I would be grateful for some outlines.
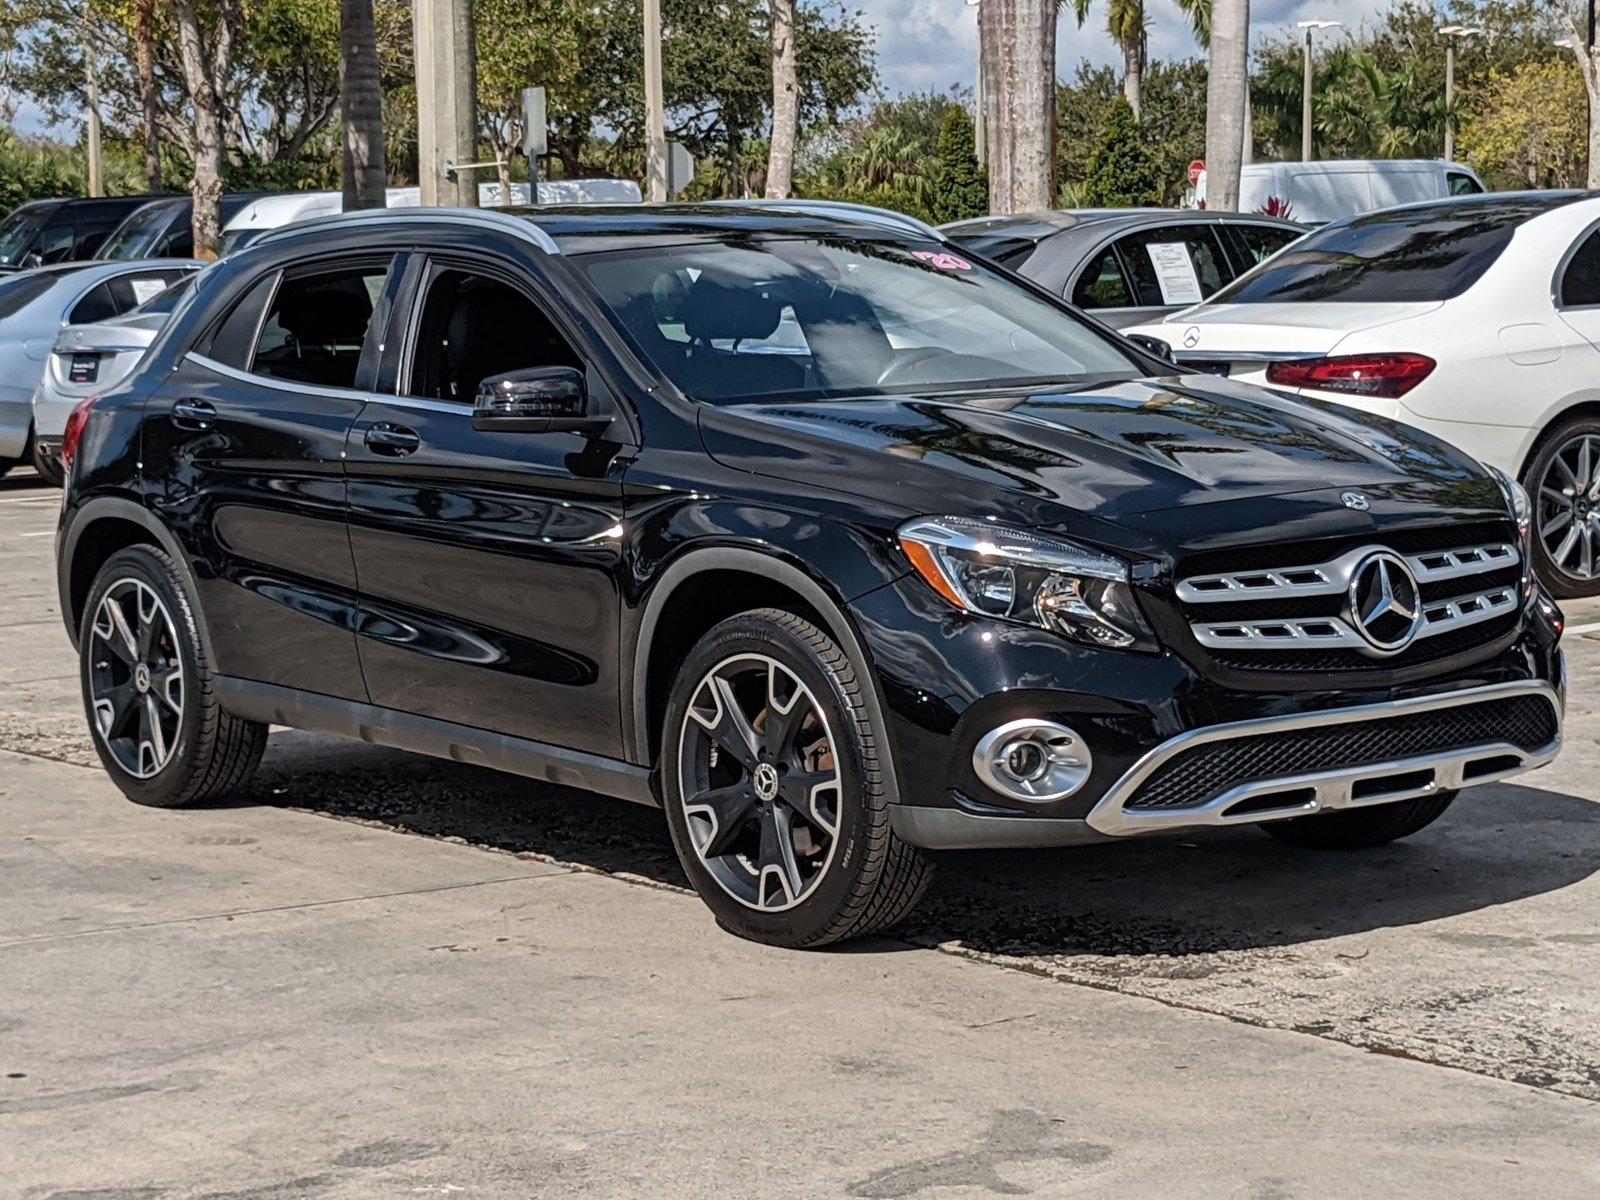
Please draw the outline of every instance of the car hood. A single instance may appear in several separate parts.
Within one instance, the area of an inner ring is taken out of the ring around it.
[[[1177,357],[1227,356],[1230,352],[1287,356],[1318,355],[1328,353],[1349,334],[1420,316],[1441,306],[1437,301],[1375,304],[1310,303],[1202,304],[1129,332],[1147,333],[1168,342]]]
[[[916,514],[981,514],[1038,527],[1082,522],[1141,530],[1156,544],[1173,545],[1209,523],[1258,528],[1273,517],[1254,503],[1266,497],[1329,492],[1338,509],[1340,488],[1361,491],[1369,508],[1343,515],[1365,522],[1396,517],[1438,519],[1444,512],[1500,515],[1504,503],[1486,471],[1465,455],[1426,434],[1339,406],[1203,375],[1118,382],[1072,390],[950,396],[894,396],[820,402],[747,404],[700,410],[707,452],[728,466],[830,492],[849,494],[879,507],[887,524]],[[1232,515],[1199,516],[1200,508],[1232,504]]]

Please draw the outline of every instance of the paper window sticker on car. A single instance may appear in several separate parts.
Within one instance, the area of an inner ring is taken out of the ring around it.
[[[1148,243],[1146,249],[1156,273],[1164,304],[1175,305],[1198,303],[1204,298],[1188,245],[1180,243]]]
[[[143,279],[135,278],[130,281],[131,289],[137,305],[141,305],[163,291],[168,285],[168,281],[157,279]]]

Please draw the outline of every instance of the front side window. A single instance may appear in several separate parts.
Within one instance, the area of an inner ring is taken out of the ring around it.
[[[408,395],[470,405],[475,401],[480,383],[486,378],[521,369],[551,366],[582,367],[579,358],[539,307],[519,289],[497,279],[463,270],[438,269],[430,281],[417,320],[405,390]]]
[[[1484,189],[1476,179],[1469,175],[1458,172],[1447,172],[1446,178],[1447,182],[1448,194],[1452,196],[1473,195],[1482,193]]]
[[[1137,376],[1140,367],[1113,342],[1056,305],[941,243],[909,244],[866,238],[757,236],[735,241],[684,243],[574,254],[574,261],[648,359],[687,395],[710,402],[789,398],[830,398],[876,391],[939,392]]]
[[[361,355],[371,319],[388,274],[388,262],[348,268],[286,275],[280,283],[256,335],[250,369],[255,374],[319,386],[349,389],[355,387]]]
[[[1219,243],[1212,229],[1202,226],[1178,226],[1136,232],[1118,242],[1139,304],[1148,307],[1169,307],[1197,303],[1213,294],[1233,277]]]

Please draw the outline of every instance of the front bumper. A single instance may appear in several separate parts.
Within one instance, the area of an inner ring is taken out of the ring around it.
[[[972,620],[920,605],[915,590],[892,586],[855,602],[863,633],[885,689],[900,794],[890,816],[901,838],[928,849],[1066,845],[1136,835],[1261,822],[1424,796],[1501,779],[1548,763],[1560,749],[1565,681],[1557,630],[1530,604],[1510,645],[1468,666],[1381,686],[1242,692],[1201,676],[1175,655],[1148,656],[1074,648],[1016,627]],[[1093,773],[1080,792],[1058,802],[1020,806],[986,787],[971,769],[971,750],[986,730],[1022,715],[1047,718],[1077,730],[1094,753]],[[908,636],[927,617],[939,627]]]

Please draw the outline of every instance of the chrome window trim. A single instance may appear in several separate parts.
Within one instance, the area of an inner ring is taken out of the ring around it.
[[[1516,756],[1518,764],[1470,779],[1470,784],[1490,782],[1546,764],[1556,756],[1562,743],[1563,700],[1558,690],[1541,680],[1472,687],[1449,693],[1204,727],[1174,736],[1146,753],[1108,789],[1086,817],[1087,825],[1104,835],[1123,836],[1187,827],[1242,824],[1430,794],[1468,785],[1463,773],[1472,760],[1504,756]],[[1177,754],[1199,745],[1257,735],[1407,715],[1522,695],[1538,695],[1550,702],[1556,722],[1557,736],[1547,745],[1528,752],[1507,743],[1488,743],[1440,754],[1246,782],[1199,806],[1184,809],[1128,810],[1124,806],[1146,779]],[[1224,810],[1252,796],[1300,788],[1313,789],[1315,797],[1296,806],[1260,811],[1229,818]],[[1423,787],[1355,799],[1351,789],[1359,781],[1423,770],[1433,771],[1433,779]],[[1557,675],[1565,675],[1562,660]]]
[[[355,389],[339,389],[310,384],[303,384],[248,372],[228,365],[191,350],[184,356],[187,361],[231,379],[292,394],[303,395],[309,394],[341,399],[353,399],[365,401],[375,398],[389,399],[381,394]]]

